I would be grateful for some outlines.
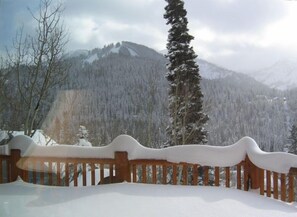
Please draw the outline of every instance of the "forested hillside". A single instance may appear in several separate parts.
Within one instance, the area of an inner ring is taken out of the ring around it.
[[[119,134],[127,133],[137,139],[144,145],[152,147],[161,147],[165,140],[165,132],[168,120],[167,109],[167,82],[165,78],[166,68],[166,60],[162,55],[144,46],[128,42],[124,42],[114,45],[112,44],[101,49],[97,48],[91,51],[77,51],[68,54],[67,59],[72,63],[68,78],[63,87],[59,92],[53,105],[43,125],[45,131],[60,143],[75,143],[79,125],[85,125],[89,131],[89,140],[95,145],[107,144]],[[202,77],[202,87],[204,94],[205,112],[211,117],[207,127],[209,132],[208,140],[210,145],[226,145],[234,143],[243,136],[250,136],[256,140],[262,149],[270,151],[282,150],[287,140],[290,126],[295,118],[294,112],[297,107],[296,91],[284,92],[271,89],[264,85],[245,75],[230,71],[219,67],[202,60],[198,60]]]

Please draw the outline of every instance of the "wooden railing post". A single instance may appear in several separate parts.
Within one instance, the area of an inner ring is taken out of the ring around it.
[[[295,198],[294,194],[296,194],[296,192],[294,192],[294,176],[297,176],[297,168],[290,168],[289,175],[288,173],[289,179],[289,189],[288,198],[288,202],[292,202],[296,200],[297,202],[297,197],[295,200],[294,196]]]
[[[17,178],[20,174],[20,170],[17,165],[17,164],[21,158],[21,150],[17,149],[11,149],[11,169],[10,167],[11,172],[11,176],[10,181],[13,182],[17,180]]]
[[[250,182],[251,186],[248,186],[252,189],[258,189],[260,186],[260,182],[259,178],[260,180],[259,173],[260,173],[259,168],[252,163],[248,157],[247,155],[246,158],[246,169],[247,169],[249,184]]]
[[[128,153],[126,152],[115,152],[115,171],[116,181],[119,182],[128,181],[126,182],[131,182],[131,177],[130,166],[128,158]]]

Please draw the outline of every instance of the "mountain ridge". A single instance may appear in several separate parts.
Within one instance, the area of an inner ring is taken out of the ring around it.
[[[95,48],[91,50],[75,50],[66,56],[72,58],[78,57],[83,58],[85,63],[93,64],[93,62],[106,57],[110,55],[120,55],[133,57],[140,58],[144,58],[154,60],[167,61],[163,54],[151,48],[138,44],[131,42],[125,41],[114,43],[106,45],[102,48]],[[201,76],[206,79],[219,79],[236,74],[242,74],[244,73],[237,72],[218,66],[215,64],[199,58],[196,59],[199,66],[199,72]]]
[[[277,62],[271,66],[251,73],[249,73],[249,75],[256,79],[256,80],[265,84],[272,88],[274,88],[285,91],[285,90],[289,90],[297,87],[297,60],[295,59],[284,59]]]

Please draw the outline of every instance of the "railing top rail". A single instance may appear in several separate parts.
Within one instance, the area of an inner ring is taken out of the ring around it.
[[[223,167],[227,167],[236,165],[245,160],[247,154],[249,158],[256,166],[260,168],[281,173],[289,173],[290,168],[297,168],[297,156],[292,154],[276,152],[272,153],[269,153],[261,151],[257,144],[252,138],[248,137],[243,138],[233,145],[221,147],[222,146],[196,145],[175,146],[162,149],[154,149],[145,147],[140,144],[133,138],[127,135],[120,135],[112,141],[112,143],[103,147],[84,147],[64,145],[50,146],[39,146],[35,144],[31,138],[24,136],[17,136],[10,141],[9,145],[9,149],[21,149],[21,156],[26,157],[30,156],[41,157],[82,158],[114,158],[114,152],[127,152],[129,160],[149,159],[162,160],[175,163],[185,162],[191,164],[198,164],[202,166]]]

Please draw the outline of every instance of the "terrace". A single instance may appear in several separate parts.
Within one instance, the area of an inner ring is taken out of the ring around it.
[[[110,145],[103,147],[52,146],[46,147],[36,145],[30,138],[23,136],[18,136],[13,139],[8,146],[4,147],[0,156],[0,183],[6,183],[0,185],[0,216],[40,216],[41,212],[45,216],[85,216],[87,212],[91,216],[103,215],[108,216],[169,216],[190,216],[194,215],[207,216],[237,216],[241,213],[251,216],[296,216],[297,210],[295,189],[297,178],[297,156],[285,153],[269,153],[261,151],[253,139],[245,137],[235,144],[225,147],[191,145],[170,147],[163,149],[152,149],[142,146],[132,137],[125,135],[120,135]],[[17,203],[19,209],[13,209]],[[49,210],[55,210],[54,214]]]

